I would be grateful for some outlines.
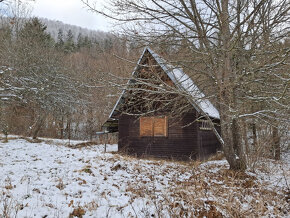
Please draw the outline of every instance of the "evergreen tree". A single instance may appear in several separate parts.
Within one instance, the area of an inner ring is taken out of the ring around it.
[[[95,50],[99,51],[103,50],[101,48],[101,44],[100,43],[97,39],[93,39],[92,41],[91,39],[91,45]]]
[[[77,38],[77,49],[81,49],[79,48],[83,47],[84,39],[81,33],[80,32]]]
[[[24,27],[21,29],[20,34],[20,40],[25,41],[31,46],[35,45],[50,46],[53,40],[50,35],[46,32],[45,31],[47,27],[45,26],[47,25],[42,24],[38,18],[31,18],[33,19],[29,22],[25,23]]]
[[[91,48],[92,46],[92,42],[89,38],[88,36],[83,37],[83,36],[80,32],[77,39],[77,49],[86,48]]]
[[[112,39],[109,37],[105,39],[104,44],[104,50],[107,51],[111,49],[112,49],[113,45]]]
[[[69,53],[74,51],[75,49],[74,37],[72,31],[69,29],[67,33],[65,45],[65,51]]]
[[[63,49],[64,45],[64,43],[63,30],[61,29],[59,29],[57,39],[56,48],[61,49]]]
[[[88,36],[85,36],[83,40],[83,47],[90,48],[92,47],[92,42],[89,38]]]

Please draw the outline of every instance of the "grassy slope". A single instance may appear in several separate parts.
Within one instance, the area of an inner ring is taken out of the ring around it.
[[[283,161],[261,160],[254,172],[239,173],[228,170],[228,163],[224,160],[220,160],[204,162],[178,162],[159,160],[140,159],[109,153],[103,154],[103,146],[99,145],[80,148],[72,148],[65,146],[68,141],[56,140],[47,140],[37,143],[32,143],[22,139],[13,139],[6,143],[0,143],[0,214],[7,214],[11,216],[16,213],[18,217],[66,217],[70,214],[87,217],[147,217],[153,214],[158,217],[260,217],[264,216],[287,217],[290,208],[286,198],[289,191],[286,181],[290,182],[290,155],[285,153]],[[116,150],[116,145],[110,145],[108,149],[112,151]],[[75,144],[80,142],[71,142]]]

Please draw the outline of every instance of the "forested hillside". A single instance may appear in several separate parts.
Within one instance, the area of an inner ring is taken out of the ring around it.
[[[6,134],[12,133],[33,136],[35,139],[38,135],[62,138],[72,138],[87,139],[92,138],[95,132],[101,127],[112,107],[117,96],[118,89],[107,85],[110,74],[127,76],[133,67],[127,68],[127,63],[117,58],[118,54],[123,57],[131,56],[125,39],[106,33],[91,31],[57,22],[35,18],[17,19],[3,18],[0,24],[0,66],[1,88],[0,92],[1,98],[1,130]]]
[[[74,41],[77,42],[79,36],[83,37],[87,37],[91,40],[96,41],[101,41],[111,36],[112,38],[112,34],[98,30],[92,30],[78,26],[64,23],[62,21],[52,20],[45,18],[38,17],[40,18],[38,18],[46,27],[45,32],[49,33],[52,38],[56,41],[57,41],[60,31],[65,37],[70,31],[73,36]],[[22,18],[24,17],[16,18],[11,18],[4,16],[0,18],[3,23],[11,22],[13,23],[17,21],[18,24],[21,29],[25,23],[29,21],[30,18]]]
[[[54,40],[57,40],[59,34],[59,30],[61,30],[64,34],[64,35],[71,31],[74,37],[75,43],[80,35],[84,37],[87,37],[92,40],[100,41],[105,39],[111,35],[111,34],[101,31],[92,30],[73,25],[63,23],[63,22],[55,20],[50,20],[46,18],[40,18],[40,21],[47,26],[46,32],[48,32]]]

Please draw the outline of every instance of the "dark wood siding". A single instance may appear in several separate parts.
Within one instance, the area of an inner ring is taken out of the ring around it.
[[[200,149],[200,159],[205,159],[209,157],[211,155],[217,152],[217,150],[220,150],[220,144],[217,139],[215,134],[211,131],[200,130],[198,131],[199,137],[198,137]]]
[[[168,133],[168,137],[140,137],[139,132],[139,118],[136,116],[121,115],[119,119],[119,150],[128,152],[130,154],[135,154],[139,156],[146,155],[160,157],[171,157],[181,159],[187,159],[190,157],[193,159],[201,158],[211,152],[216,150],[216,145],[217,140],[213,137],[209,137],[209,140],[205,141],[206,135],[211,131],[207,131],[207,133],[199,133],[199,125],[197,122],[193,123],[192,122],[197,118],[194,112],[185,115],[182,119],[178,121],[174,121],[171,119],[168,120],[169,124]],[[206,143],[210,143],[207,147],[207,145],[201,150],[199,137],[202,137],[202,140]],[[190,126],[185,126],[190,123],[192,123]]]
[[[130,154],[134,154],[138,156],[148,156],[163,157],[179,159],[188,159],[189,157],[193,159],[203,159],[216,152],[221,147],[215,135],[212,131],[204,131],[199,129],[200,124],[197,122],[191,123],[196,119],[195,112],[186,114],[183,118],[178,121],[168,120],[169,124],[168,133],[168,137],[140,137],[140,130],[139,119],[137,116],[121,115],[119,118],[119,150],[124,151]],[[191,125],[187,126],[190,122]]]
[[[129,129],[130,129],[132,125],[131,123],[133,120],[130,116],[126,115],[122,115],[119,117],[118,128],[119,132],[118,145],[118,150],[122,152],[127,152],[129,147]]]

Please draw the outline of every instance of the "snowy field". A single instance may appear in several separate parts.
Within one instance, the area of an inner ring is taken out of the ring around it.
[[[67,146],[69,141],[48,139],[38,143],[31,143],[24,139],[12,139],[7,143],[0,143],[0,217],[65,217],[205,217],[287,217],[289,209],[290,155],[285,153],[282,161],[278,162],[268,160],[259,163],[256,172],[238,173],[229,171],[227,162],[223,160],[208,161],[204,163],[198,162],[176,162],[170,161],[141,159],[113,154],[117,149],[117,145],[108,145],[105,155],[103,144],[77,148]],[[81,141],[72,141],[73,146]]]

